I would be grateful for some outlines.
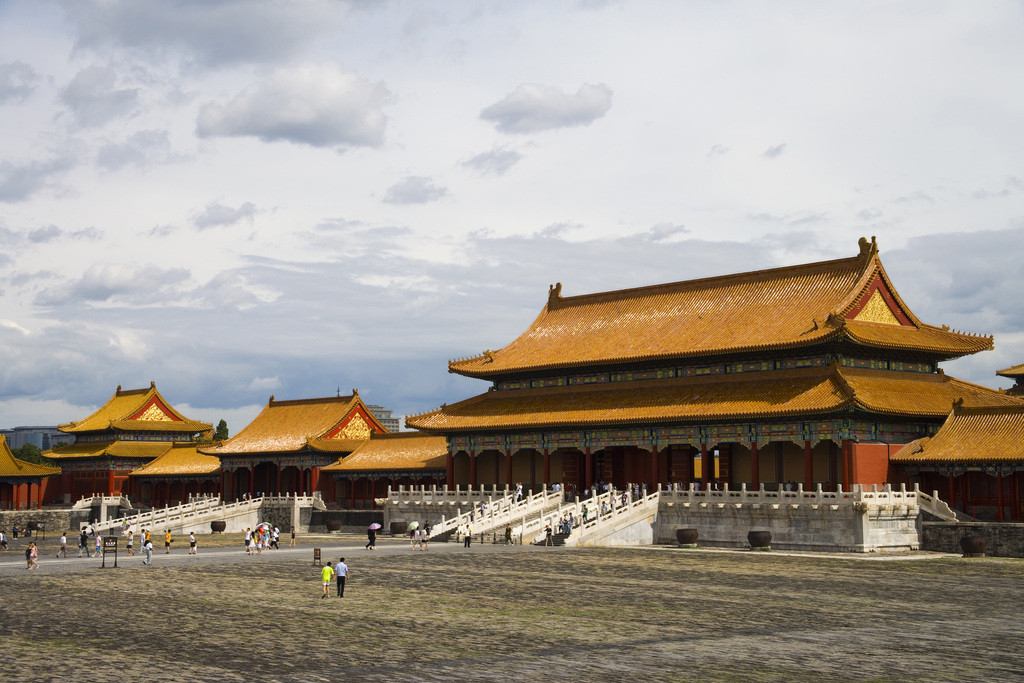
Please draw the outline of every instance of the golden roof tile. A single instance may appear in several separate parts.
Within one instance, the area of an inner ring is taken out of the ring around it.
[[[436,433],[552,428],[769,419],[827,414],[853,406],[867,412],[923,418],[941,418],[955,399],[964,398],[970,403],[996,402],[1017,404],[1018,400],[995,391],[938,374],[932,375],[846,368],[835,366],[773,372],[768,377],[761,373],[598,384],[583,386],[488,392],[425,414],[408,417],[405,423],[410,427]]]
[[[132,472],[130,476],[169,476],[210,475],[217,474],[220,470],[220,460],[216,457],[201,453],[197,450],[198,444],[194,442],[178,442],[157,458]]]
[[[187,419],[176,410],[158,393],[154,381],[148,389],[122,390],[119,385],[114,395],[97,411],[83,420],[58,426],[61,431],[68,433],[77,433],[112,430],[131,431],[196,433],[213,429],[211,424]]]
[[[1018,405],[969,406],[956,406],[949,414],[946,421],[936,434],[929,439],[921,439],[906,445],[890,458],[892,462],[904,465],[923,463],[935,464],[948,463],[1011,463],[1024,464],[1024,401]]]
[[[295,452],[311,447],[317,450],[352,450],[348,447],[353,441],[360,442],[374,431],[383,432],[387,431],[373,416],[359,397],[357,392],[350,396],[278,401],[272,396],[266,407],[249,425],[218,447],[200,447],[201,452],[214,455],[272,452]],[[338,444],[325,443],[336,439]]]
[[[1024,378],[1024,364],[1020,364],[997,371],[996,375],[1012,378]]]
[[[106,442],[79,442],[44,452],[45,456],[52,459],[101,457],[106,455],[106,449],[114,444],[113,440]]]
[[[450,372],[481,378],[552,369],[643,362],[801,347],[846,337],[864,345],[920,350],[947,359],[990,348],[993,338],[960,334],[919,322],[895,292],[878,257],[877,245],[862,238],[860,255],[850,258],[573,297],[562,297],[560,284],[551,288],[546,306],[525,333],[504,348],[448,363]]]
[[[27,462],[16,458],[9,447],[4,436],[0,434],[0,477],[15,478],[13,477],[40,478],[61,474],[60,467],[50,466]]]
[[[324,468],[323,472],[410,471],[444,470],[446,466],[447,443],[445,437],[415,432],[400,432],[402,433],[376,434],[362,444],[351,454]]]

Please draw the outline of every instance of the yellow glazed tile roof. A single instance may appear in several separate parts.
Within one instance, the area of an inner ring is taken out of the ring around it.
[[[47,457],[53,459],[99,457],[104,456],[108,447],[112,446],[114,442],[101,442],[97,443],[91,442],[88,443],[79,442],[48,451],[43,454]]]
[[[931,463],[1004,463],[1024,464],[1024,401],[1015,406],[1007,405],[973,407],[959,406],[954,408],[939,431],[929,439],[920,439],[905,446],[891,457],[892,462],[900,464]]]
[[[304,450],[316,443],[317,450],[330,450],[332,446],[323,442],[333,439],[346,442],[343,446],[348,447],[351,442],[364,440],[347,438],[346,428],[351,425],[358,426],[354,431],[357,435],[369,437],[370,430],[386,431],[365,407],[357,393],[350,396],[278,401],[272,396],[266,407],[248,426],[222,444],[219,448],[201,447],[202,452],[213,455],[270,452],[292,452]]]
[[[753,374],[598,384],[586,386],[489,392],[406,420],[408,427],[437,433],[646,424],[780,418],[825,414],[852,407],[875,413],[937,418],[946,415],[955,399],[964,398],[970,403],[993,402],[1020,403],[1000,393],[938,374],[928,375],[842,368],[836,366]]]
[[[392,471],[443,470],[446,466],[447,443],[445,437],[415,432],[402,432],[389,434],[378,434],[373,436],[350,455],[322,469],[325,472]]]
[[[1020,364],[997,371],[996,374],[1002,376],[1010,378],[1024,378],[1024,364]]]
[[[132,472],[130,476],[172,476],[195,475],[209,475],[218,473],[221,467],[220,460],[213,456],[203,454],[197,451],[198,444],[190,442],[188,443],[177,443],[156,459]]]
[[[28,478],[53,476],[61,473],[60,467],[56,467],[31,463],[15,458],[6,441],[4,436],[0,434],[0,477],[28,477]]]
[[[875,242],[861,239],[861,254],[852,258],[573,297],[562,297],[560,284],[550,290],[547,306],[520,337],[500,350],[449,362],[449,372],[488,379],[513,373],[617,363],[630,363],[800,347],[844,337],[872,346],[920,350],[951,358],[990,348],[993,338],[958,333],[921,323],[905,305],[892,286],[879,259]],[[866,303],[886,308],[887,316],[867,315]],[[879,288],[887,293],[892,303],[883,301]]]
[[[116,441],[112,442],[88,443],[77,443],[44,453],[48,457],[54,459],[113,457],[120,458],[132,458],[153,459],[158,457],[172,447],[172,442],[166,441],[156,442],[134,441]]]
[[[97,411],[83,420],[60,425],[59,429],[64,432],[71,433],[112,430],[131,431],[146,431],[194,433],[207,431],[213,428],[211,424],[190,420],[179,413],[161,396],[154,383],[148,389],[122,390],[119,385],[114,395]]]

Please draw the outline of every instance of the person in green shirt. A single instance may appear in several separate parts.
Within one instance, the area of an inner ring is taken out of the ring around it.
[[[330,584],[334,574],[334,569],[329,563],[324,565],[321,571],[322,584],[323,590],[322,599],[327,598]]]

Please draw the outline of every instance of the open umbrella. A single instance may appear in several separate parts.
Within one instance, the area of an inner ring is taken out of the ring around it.
[[[415,521],[409,523],[408,527],[409,531],[417,529],[419,526],[419,522]]]
[[[368,526],[370,530],[376,530],[381,528],[381,524],[375,522]]]

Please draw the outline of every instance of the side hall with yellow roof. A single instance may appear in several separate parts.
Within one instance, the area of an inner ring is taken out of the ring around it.
[[[45,456],[57,462],[61,468],[60,489],[66,502],[85,496],[98,495],[129,495],[129,474],[162,455],[178,442],[194,442],[198,435],[212,431],[212,424],[189,419],[173,408],[160,393],[153,382],[148,389],[124,390],[119,386],[112,397],[97,411],[84,419],[59,426],[60,431],[75,435],[75,444],[44,452]]]
[[[446,474],[447,445],[444,437],[418,432],[375,433],[350,454],[323,468],[322,475],[331,477],[337,482],[338,500],[351,509],[363,509],[375,507],[374,499],[387,497],[388,487],[444,485]]]
[[[40,507],[43,499],[43,484],[46,479],[60,474],[60,468],[23,461],[14,456],[4,436],[0,434],[0,509],[10,509],[17,510],[23,507]]]
[[[904,476],[888,459],[901,445],[936,434],[955,400],[970,406],[1019,404],[1013,396],[944,375],[938,363],[993,348],[993,337],[922,322],[901,298],[882,264],[875,239],[861,238],[857,255],[841,259],[578,296],[563,296],[561,282],[549,289],[546,305],[526,330],[503,348],[449,362],[449,372],[491,382],[486,393],[406,419],[407,426],[447,438],[446,482],[451,486],[559,483],[580,490],[606,482],[620,488],[630,483],[698,485],[702,487],[817,486],[833,490],[839,485],[899,483]]]
[[[199,446],[199,454],[217,457],[221,463],[220,490],[224,500],[236,500],[245,496],[298,494],[308,496],[318,491],[328,504],[345,498],[348,490],[341,490],[332,479],[320,479],[321,470],[339,458],[354,451],[374,434],[389,433],[367,407],[355,389],[350,396],[280,401],[271,395],[267,405],[254,420],[237,434],[218,445]]]

